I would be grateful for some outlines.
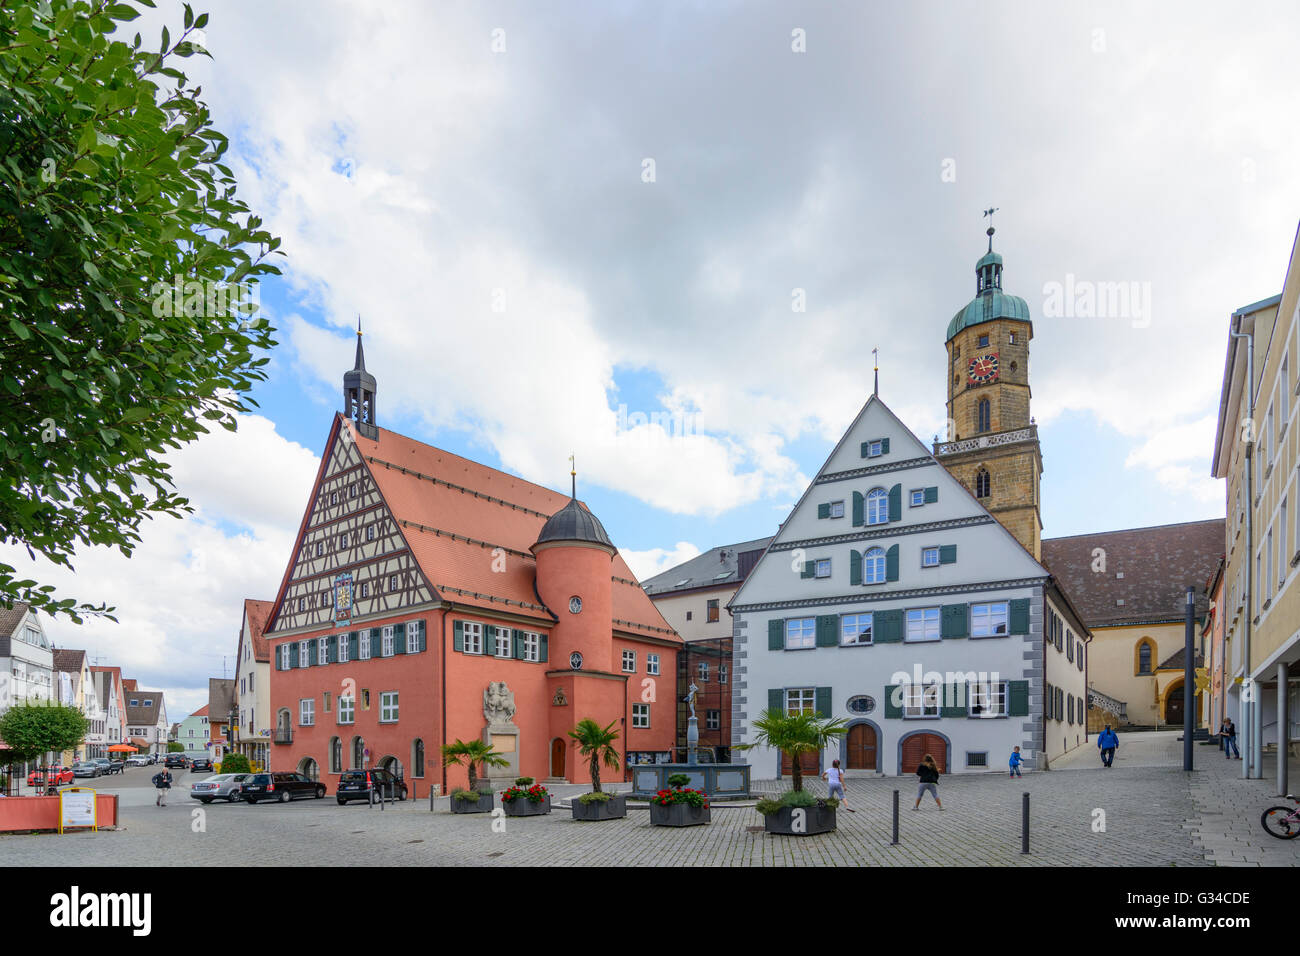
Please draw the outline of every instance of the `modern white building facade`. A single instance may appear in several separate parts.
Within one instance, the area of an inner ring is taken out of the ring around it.
[[[952,476],[876,396],[870,398],[731,601],[734,640],[733,739],[737,745],[754,743],[753,720],[768,708],[846,719],[850,730],[837,746],[804,764],[805,772],[817,773],[836,758],[849,773],[913,774],[922,755],[930,752],[944,772],[1005,771],[1012,748],[1019,745],[1027,767],[1044,768],[1052,758],[1085,742],[1087,632],[1043,566]],[[774,750],[757,748],[747,751],[755,779],[772,779],[792,769]]]

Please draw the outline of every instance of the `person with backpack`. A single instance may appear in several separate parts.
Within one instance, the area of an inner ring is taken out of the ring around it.
[[[1117,734],[1111,729],[1110,725],[1105,725],[1104,729],[1098,737],[1098,744],[1104,768],[1110,768],[1118,745]]]
[[[162,771],[154,775],[152,781],[157,790],[156,806],[165,806],[165,798],[172,783],[172,776],[168,770],[164,767]]]
[[[944,810],[937,792],[937,785],[940,773],[931,754],[925,754],[917,770],[917,775],[920,780],[916,802],[913,809],[919,811],[919,805],[927,789],[934,798],[940,810]]]
[[[1236,759],[1241,759],[1236,739],[1237,735],[1234,723],[1229,719],[1225,717],[1218,736],[1222,737],[1222,744],[1226,759]]]

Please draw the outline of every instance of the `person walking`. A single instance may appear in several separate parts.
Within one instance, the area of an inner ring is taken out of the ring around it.
[[[1118,746],[1118,738],[1116,733],[1111,729],[1110,725],[1106,725],[1103,731],[1098,737],[1098,747],[1100,751],[1102,761],[1104,768],[1111,768],[1115,752]]]
[[[1022,777],[1021,769],[1021,765],[1023,761],[1019,746],[1015,746],[1010,757],[1009,764],[1009,777],[1015,778]]]
[[[156,806],[165,806],[165,798],[172,783],[172,776],[168,770],[164,767],[162,771],[154,775],[152,781],[157,790]]]
[[[931,754],[925,754],[917,770],[917,775],[920,780],[916,802],[913,809],[919,811],[919,805],[927,789],[934,798],[940,810],[944,810],[938,795],[937,786],[940,773]]]
[[[828,797],[833,798],[838,794],[838,798],[848,812],[857,812],[848,806],[843,783],[843,774],[840,768],[840,761],[837,759],[832,761],[832,766],[822,773],[822,778],[828,781]]]
[[[1225,717],[1218,736],[1221,736],[1226,759],[1241,759],[1236,740],[1237,735],[1235,727],[1231,719]]]

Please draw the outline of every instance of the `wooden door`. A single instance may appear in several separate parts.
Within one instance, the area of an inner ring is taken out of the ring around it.
[[[802,772],[805,777],[811,776],[816,777],[821,773],[820,760],[820,752],[812,751],[801,755],[800,763]],[[781,772],[783,777],[792,775],[793,767],[790,757],[782,752]]]
[[[927,733],[916,733],[903,740],[900,772],[904,775],[914,775],[924,755],[930,754],[941,773],[946,773],[946,744],[942,737]]]
[[[874,728],[866,724],[858,724],[850,728],[847,737],[847,758],[846,769],[855,770],[877,770],[877,736]]]
[[[1184,689],[1182,685],[1168,693],[1166,705],[1166,722],[1171,724],[1182,725],[1184,721]]]
[[[551,777],[560,779],[565,778],[565,768],[566,746],[562,739],[558,738],[552,741],[551,754]]]

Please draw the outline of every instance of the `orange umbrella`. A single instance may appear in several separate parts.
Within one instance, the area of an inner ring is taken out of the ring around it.
[[[139,748],[126,744],[116,744],[105,748],[110,752],[134,752]]]

